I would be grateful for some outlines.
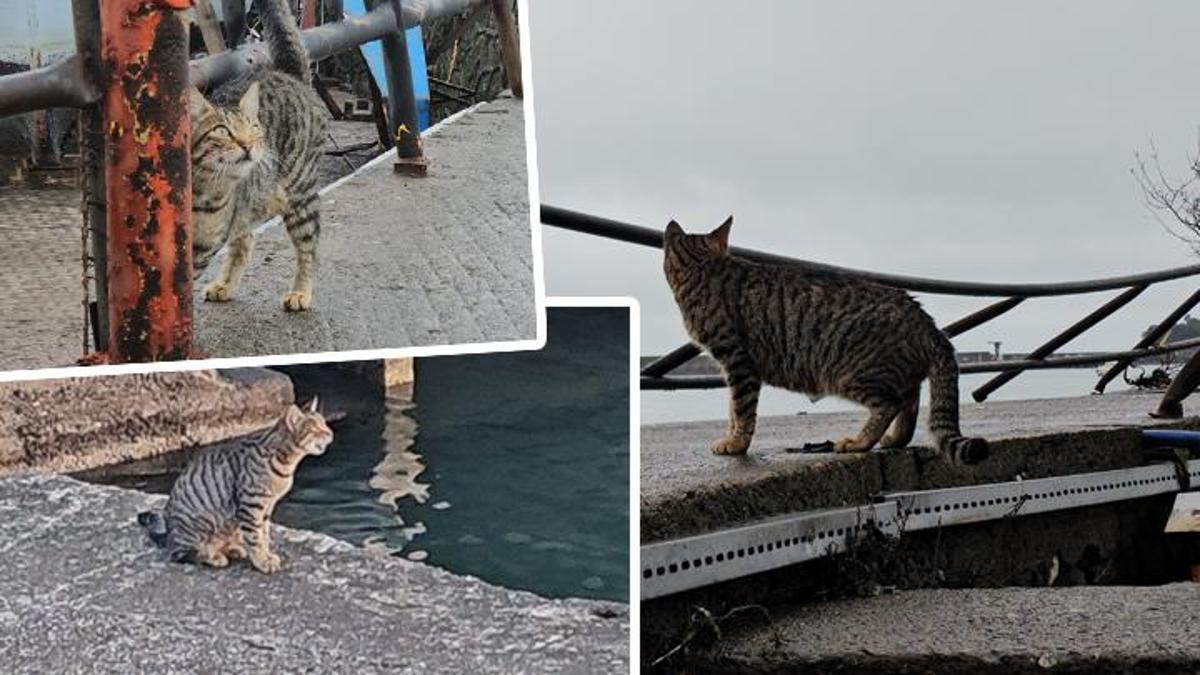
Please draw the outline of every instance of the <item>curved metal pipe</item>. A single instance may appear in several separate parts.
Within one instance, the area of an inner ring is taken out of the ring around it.
[[[1193,276],[1200,274],[1200,264],[1141,274],[1070,282],[1019,284],[952,281],[874,272],[842,267],[732,246],[730,250],[734,255],[758,262],[801,267],[814,273],[833,275],[849,275],[912,291],[936,294],[979,297],[988,296],[1001,296],[1026,298],[1071,295],[1146,285]],[[548,225],[661,249],[663,238],[662,231],[629,224],[543,204],[541,208],[541,221]]]

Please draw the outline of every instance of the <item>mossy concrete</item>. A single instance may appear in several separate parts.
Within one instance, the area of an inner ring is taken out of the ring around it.
[[[233,370],[121,375],[0,384],[0,477],[33,472],[74,472],[127,461],[147,458],[240,436],[272,424],[293,399],[291,380],[284,375],[263,369],[237,369]]]
[[[725,420],[643,426],[641,456],[641,536],[644,543],[693,535],[783,513],[869,503],[872,498],[885,492],[938,488],[1122,468],[1144,463],[1139,430],[1160,424],[1146,414],[1158,403],[1155,395],[1117,394],[1102,396],[962,405],[963,432],[988,439],[992,455],[979,465],[964,467],[948,465],[929,445],[924,409],[913,448],[856,454],[805,454],[793,452],[805,444],[851,435],[860,429],[866,414],[848,413],[763,417],[747,457],[714,456],[709,450],[710,443],[725,432]],[[1200,422],[1193,418],[1171,426],[1197,426]]]
[[[7,673],[93,672],[596,673],[623,673],[629,670],[629,617],[626,605],[583,600],[551,600],[394,557],[379,555],[319,534],[274,526],[271,537],[284,565],[278,574],[266,576],[241,563],[222,570],[165,562],[134,521],[137,512],[162,505],[162,498],[117,488],[94,486],[57,475],[0,480],[0,553],[5,563],[0,579],[0,671]]]

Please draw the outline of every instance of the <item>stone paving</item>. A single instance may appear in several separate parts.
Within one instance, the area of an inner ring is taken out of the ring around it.
[[[424,141],[431,174],[422,180],[397,177],[385,160],[322,197],[323,237],[314,311],[302,314],[285,313],[279,303],[294,270],[294,255],[283,229],[273,226],[262,234],[242,288],[232,304],[203,303],[200,290],[219,265],[217,260],[196,283],[196,346],[202,355],[216,357],[286,354],[536,339],[536,314],[522,102],[503,97],[447,124]],[[75,189],[0,188],[0,370],[72,365],[84,353],[79,194]],[[328,183],[363,165],[377,148],[342,157],[324,157],[320,174]],[[373,124],[336,122],[333,129],[339,147],[376,139]]]

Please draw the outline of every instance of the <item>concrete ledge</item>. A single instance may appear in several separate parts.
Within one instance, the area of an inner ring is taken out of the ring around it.
[[[1157,395],[1115,394],[1105,396],[963,405],[963,431],[987,438],[993,447],[989,460],[972,467],[951,467],[927,447],[853,455],[810,455],[789,453],[787,449],[856,433],[866,417],[858,413],[819,414],[762,418],[748,457],[721,457],[710,454],[709,445],[725,431],[725,421],[656,425],[642,428],[641,473],[641,533],[643,543],[695,534],[787,512],[868,503],[872,496],[887,491],[935,488],[1129,467],[1143,463],[1139,428],[1158,425],[1147,414],[1157,404]],[[929,445],[923,410],[915,446]],[[1190,419],[1176,426],[1195,426],[1200,420]]]
[[[708,654],[696,655],[695,672],[736,673],[960,673],[964,672],[1015,675],[1026,673],[1194,673],[1200,670],[1200,642],[1196,641],[1195,609],[1200,600],[1200,585],[1188,583],[1153,587],[1103,587],[910,591],[876,598],[821,604],[776,611],[767,625],[729,634]]]
[[[272,423],[293,397],[291,381],[282,374],[260,369],[127,375],[0,384],[0,476],[49,471],[61,472],[78,471],[131,460],[148,458],[187,447],[208,444],[249,433]]]
[[[83,663],[92,671],[219,672],[235,667],[244,672],[581,673],[629,672],[628,609],[625,605],[579,600],[548,600],[397,558],[377,556],[320,534],[275,527],[272,533],[285,567],[270,578],[242,565],[219,571],[163,562],[133,521],[136,512],[162,503],[160,498],[126,490],[88,485],[64,477],[40,476],[0,481],[0,554],[6,562],[0,580],[0,669],[8,673],[77,671]]]

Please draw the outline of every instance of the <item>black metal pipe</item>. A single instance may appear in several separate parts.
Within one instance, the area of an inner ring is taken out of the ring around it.
[[[1042,360],[1131,301],[1147,289],[1148,285],[1140,285],[1128,289],[1092,312],[1052,338],[1029,354],[1030,360]],[[972,392],[972,397],[977,401],[982,402],[994,391],[1019,375],[1022,369],[1006,369],[1003,373],[988,381]]]
[[[226,43],[230,49],[235,49],[244,42],[246,27],[246,0],[222,0],[222,18],[225,30]]]
[[[1026,298],[1020,297],[1013,297],[989,305],[942,328],[943,333],[951,337],[957,336],[981,325],[1007,312],[1023,302]]]
[[[0,77],[0,117],[31,112],[37,110],[64,107],[79,108],[96,103],[100,96],[99,88],[85,77],[82,60],[78,55],[73,55],[50,65],[24,72],[14,73]]]
[[[1189,311],[1200,302],[1200,290],[1197,290],[1175,309],[1140,340],[1135,345],[1133,349],[1142,349],[1150,346],[1166,335],[1178,322]],[[1098,381],[1094,388],[1095,393],[1102,393],[1110,381],[1123,371],[1132,363],[1132,359],[1122,358],[1117,361]]]
[[[406,33],[403,26],[397,25],[394,31],[383,37],[382,42],[384,57],[385,74],[388,81],[388,118],[397,154],[394,170],[398,173],[419,176],[426,175],[427,164],[424,158],[420,135],[419,120]],[[400,0],[373,0],[377,3],[390,2],[396,8],[400,7]]]
[[[1195,265],[1126,276],[1070,282],[1022,284],[1004,284],[952,281],[889,274],[846,268],[732,246],[731,253],[747,259],[770,264],[782,264],[801,267],[813,273],[845,276],[849,275],[912,291],[944,295],[1046,297],[1095,292],[1156,283],[1193,276],[1200,274],[1200,265]],[[541,208],[541,221],[547,225],[661,249],[663,236],[662,231],[642,227],[543,204]]]
[[[641,376],[652,377],[660,377],[681,366],[699,355],[702,351],[701,347],[689,342],[677,348],[643,367],[641,371]]]
[[[79,122],[80,136],[80,180],[83,197],[83,212],[90,242],[88,250],[90,254],[96,310],[87,312],[93,338],[92,343],[97,351],[106,351],[108,342],[108,335],[107,214],[105,167],[105,138],[102,112],[98,106],[87,106],[81,110]],[[99,0],[72,0],[73,22],[77,55],[86,81],[99,81],[101,77]]]
[[[401,21],[397,22],[396,13],[390,2],[384,2],[374,9],[361,16],[347,16],[343,21],[327,24],[303,31],[304,44],[312,61],[316,62],[342,51],[394,34],[400,25],[407,29],[438,17],[457,13],[481,0],[423,0],[417,1],[402,2]],[[260,42],[243,46],[235,50],[205,57],[192,62],[190,76],[192,84],[201,88],[212,87],[235,77],[246,70],[253,64],[269,60],[269,55],[264,44]]]
[[[960,366],[960,374],[971,374],[1017,370],[1042,370],[1071,368],[1098,364],[1122,358],[1139,359],[1187,349],[1200,347],[1200,338],[1193,338],[1164,345],[1120,352],[1107,352],[1043,359],[1032,359],[964,364]],[[641,389],[646,390],[707,389],[722,388],[726,386],[724,379],[716,374],[695,376],[653,377],[642,376]]]
[[[99,87],[85,78],[79,56],[73,55],[51,65],[34,70],[0,77],[0,117],[56,107],[80,108],[97,103],[100,97]],[[304,45],[315,62],[339,52],[380,38],[395,31],[397,24],[395,10],[388,3],[367,14],[304,31]],[[256,43],[193,61],[190,68],[191,84],[204,89],[232,79],[246,70],[254,63],[269,60],[269,55],[263,43]],[[404,2],[401,12],[402,25],[407,28],[421,24],[431,19],[457,13],[481,0],[423,0]]]

